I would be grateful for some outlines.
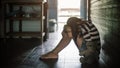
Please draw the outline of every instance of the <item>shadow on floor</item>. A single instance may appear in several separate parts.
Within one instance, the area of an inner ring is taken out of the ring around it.
[[[2,58],[5,58],[3,59],[2,59],[4,64],[8,64],[11,63],[12,60],[17,57],[30,50],[39,45],[41,45],[40,39],[38,38],[10,38],[8,39],[2,39],[0,40],[1,48],[2,52],[1,50],[2,54],[1,52],[2,56]]]

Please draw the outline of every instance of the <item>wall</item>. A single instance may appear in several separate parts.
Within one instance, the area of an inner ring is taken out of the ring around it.
[[[100,33],[101,39],[102,44],[101,57],[104,61],[109,67],[109,68],[113,66],[118,64],[119,60],[120,47],[119,43],[120,37],[120,14],[119,10],[120,6],[119,4],[120,4],[119,0],[91,0],[91,18],[93,22],[97,27],[98,28]]]

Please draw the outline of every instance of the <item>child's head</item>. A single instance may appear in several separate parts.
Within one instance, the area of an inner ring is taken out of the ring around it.
[[[71,25],[78,24],[80,23],[81,19],[76,17],[70,17],[67,22],[67,24]]]
[[[79,25],[83,23],[82,20],[82,19],[76,17],[72,17],[68,19],[67,24],[68,25],[71,27],[72,35],[75,37],[78,33],[79,30],[78,29]]]

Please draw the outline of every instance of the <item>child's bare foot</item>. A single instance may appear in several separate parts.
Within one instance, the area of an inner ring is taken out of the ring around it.
[[[52,53],[54,52],[50,52],[46,54],[45,54],[40,57],[40,59],[58,59],[58,54]]]

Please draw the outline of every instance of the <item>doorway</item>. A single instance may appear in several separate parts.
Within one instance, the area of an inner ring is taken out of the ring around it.
[[[60,35],[63,29],[64,25],[65,25],[67,20],[69,19],[67,18],[74,17],[78,17],[79,19],[80,15],[80,0],[58,0],[57,5],[58,3],[58,8],[57,6],[58,10],[57,9],[58,13],[57,11],[58,16],[57,14],[58,18],[57,16],[58,28],[57,34],[58,33],[57,35],[59,36],[60,40],[62,36]],[[62,57],[63,59],[63,56],[65,60],[67,60],[75,58],[76,61],[79,62],[79,58],[80,58],[78,49],[77,49],[76,45],[75,45],[73,40],[72,40],[65,49],[63,49],[59,54],[60,59]],[[72,53],[73,56],[71,56]]]
[[[58,0],[58,22],[61,23],[65,23],[69,17],[80,17],[80,0]]]

